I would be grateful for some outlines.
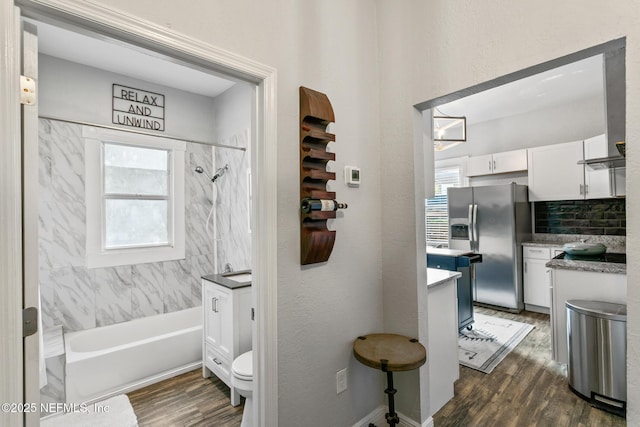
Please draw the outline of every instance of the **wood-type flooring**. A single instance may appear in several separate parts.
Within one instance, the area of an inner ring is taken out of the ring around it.
[[[548,315],[529,312],[513,314],[475,306],[476,312],[520,321],[536,325],[529,334],[489,375],[460,366],[460,378],[455,385],[455,397],[434,415],[435,427],[580,427],[627,426],[624,419],[592,407],[569,390],[564,371],[561,366],[551,360],[550,327]],[[141,427],[194,426],[236,427],[240,425],[243,405],[235,408],[230,405],[229,388],[217,378],[202,378],[201,368],[128,394]]]
[[[592,407],[568,388],[565,369],[551,359],[550,324],[548,315],[525,311],[519,314],[514,314],[481,307],[474,307],[476,312],[533,324],[535,328],[489,375],[463,366],[460,367],[460,378],[455,385],[455,397],[436,413],[433,418],[436,427],[534,427],[574,427],[626,426],[626,421],[620,417]]]
[[[236,427],[240,426],[244,404],[234,408],[230,403],[230,392],[228,386],[214,376],[207,378],[202,378],[202,369],[197,369],[178,376],[146,387],[127,394],[137,417],[139,427],[185,427],[189,426],[216,427]]]

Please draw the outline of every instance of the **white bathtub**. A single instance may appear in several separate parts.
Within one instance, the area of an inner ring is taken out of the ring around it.
[[[186,310],[153,316],[93,329],[65,334],[66,367],[65,372],[65,382],[66,402],[71,403],[92,402],[122,393],[128,392],[196,368],[202,364],[202,315],[201,306]]]

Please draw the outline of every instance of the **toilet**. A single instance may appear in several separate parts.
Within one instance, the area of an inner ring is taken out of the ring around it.
[[[253,410],[252,405],[253,377],[253,364],[252,349],[250,351],[243,353],[234,360],[231,367],[232,375],[231,382],[236,391],[242,396],[245,397],[245,401],[241,427],[253,427]]]

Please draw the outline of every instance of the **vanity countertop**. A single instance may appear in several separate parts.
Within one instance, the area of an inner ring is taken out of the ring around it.
[[[251,270],[242,270],[228,273],[216,274],[202,276],[202,279],[212,282],[225,287],[229,289],[237,289],[252,286],[251,275]]]
[[[452,279],[456,279],[462,276],[461,272],[431,268],[427,268],[427,287],[429,288],[446,283],[447,282]]]

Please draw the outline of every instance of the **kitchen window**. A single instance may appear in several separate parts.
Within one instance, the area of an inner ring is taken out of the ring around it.
[[[85,127],[82,132],[85,138],[86,170],[87,252],[87,267],[92,268],[181,259],[185,257],[184,224],[184,161],[185,143],[181,141],[126,132]]]
[[[428,246],[441,247],[447,247],[449,234],[448,226],[447,195],[447,188],[452,187],[459,187],[465,185],[463,170],[463,163],[462,159],[453,159],[449,161],[436,162],[435,175],[435,197],[425,200],[425,217],[426,241]]]

